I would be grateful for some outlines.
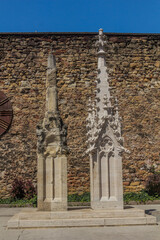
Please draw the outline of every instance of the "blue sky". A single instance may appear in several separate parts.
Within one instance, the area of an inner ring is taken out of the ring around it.
[[[153,33],[160,33],[160,0],[0,0],[0,32],[76,32],[97,32],[99,28],[103,28],[105,32]]]

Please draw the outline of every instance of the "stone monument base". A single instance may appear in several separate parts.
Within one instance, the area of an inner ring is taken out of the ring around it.
[[[14,228],[18,229],[22,228],[46,228],[69,227],[87,227],[106,226],[141,225],[156,225],[156,217],[151,216],[145,214],[144,210],[138,209],[132,207],[128,207],[123,210],[101,210],[83,209],[79,208],[69,209],[68,211],[56,212],[43,212],[36,209],[26,209],[15,215],[8,221],[8,229]]]

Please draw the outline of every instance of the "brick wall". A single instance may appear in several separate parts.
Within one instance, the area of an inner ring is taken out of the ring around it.
[[[97,59],[95,45],[98,34],[73,34],[69,33],[49,34],[40,34],[0,34],[0,88],[7,96],[11,97],[14,115],[11,127],[7,133],[0,138],[0,197],[8,197],[11,184],[14,178],[21,176],[26,179],[32,179],[36,185],[36,145],[37,141],[36,136],[36,126],[39,121],[43,119],[45,108],[45,84],[48,53],[52,45],[56,58],[57,66],[57,82],[60,114],[64,122],[68,127],[68,132],[67,141],[70,152],[68,158],[68,189],[69,193],[81,193],[89,190],[89,157],[84,155],[86,148],[86,128],[87,104],[89,97],[94,98],[95,83],[97,72]],[[125,147],[129,149],[131,153],[123,155],[123,176],[125,191],[137,191],[143,188],[146,178],[151,172],[151,168],[154,166],[156,170],[160,170],[160,157],[159,153],[160,133],[160,35],[138,35],[106,34],[108,45],[106,51],[106,59],[110,80],[110,86],[113,87],[112,94],[118,98],[119,104],[119,112],[122,119],[123,134]]]

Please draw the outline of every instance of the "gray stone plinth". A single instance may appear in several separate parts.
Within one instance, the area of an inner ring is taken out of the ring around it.
[[[11,218],[8,222],[8,228],[41,228],[46,227],[50,228],[57,227],[69,227],[104,226],[109,226],[132,225],[150,225],[156,224],[156,218],[152,216],[146,215],[143,210],[134,208],[130,208],[122,210],[103,210],[81,209],[77,209],[65,211],[54,212],[48,211],[49,212],[43,211],[37,211],[37,209],[31,209],[23,211],[17,214]]]

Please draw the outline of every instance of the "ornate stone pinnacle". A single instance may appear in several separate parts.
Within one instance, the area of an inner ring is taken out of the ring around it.
[[[99,39],[96,43],[96,45],[99,49],[98,48],[98,53],[96,54],[105,54],[105,48],[106,44],[105,37],[103,34],[103,29],[101,29],[103,28],[99,29]]]

